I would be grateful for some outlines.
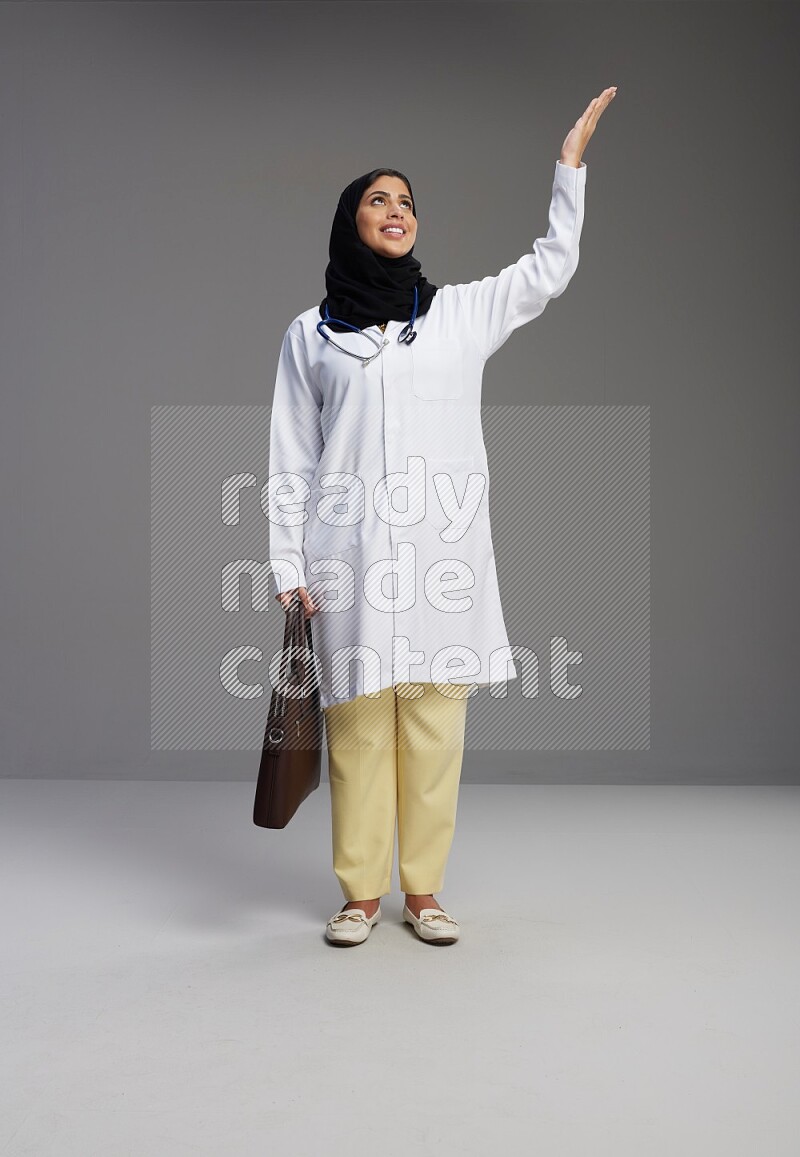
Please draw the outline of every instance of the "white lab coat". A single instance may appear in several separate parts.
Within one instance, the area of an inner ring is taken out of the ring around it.
[[[493,277],[439,287],[428,311],[416,321],[417,337],[410,345],[396,341],[405,321],[390,320],[384,335],[376,324],[366,331],[384,346],[368,367],[327,343],[317,331],[318,305],[295,317],[282,340],[271,417],[269,465],[270,561],[278,592],[305,585],[319,612],[310,619],[323,708],[402,682],[445,682],[483,686],[517,678],[499,595],[489,515],[489,477],[480,414],[483,365],[517,328],[540,315],[550,299],[563,293],[578,264],[587,170],[556,163],[547,237],[535,240],[531,251]],[[349,332],[331,335],[340,346],[376,352],[363,336]]]

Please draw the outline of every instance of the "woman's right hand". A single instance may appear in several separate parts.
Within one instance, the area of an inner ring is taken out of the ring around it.
[[[310,618],[317,613],[318,608],[314,605],[309,595],[306,586],[282,592],[275,596],[277,600],[281,602],[283,609],[287,610],[298,593],[305,608],[307,618]]]

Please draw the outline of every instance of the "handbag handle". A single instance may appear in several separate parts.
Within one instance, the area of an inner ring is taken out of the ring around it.
[[[305,664],[302,660],[302,653],[305,647],[313,653],[312,637],[310,620],[305,616],[305,608],[296,592],[292,598],[286,616],[283,651],[279,674],[279,686],[276,690],[277,706],[274,715],[276,719],[285,716],[288,706],[288,694],[282,689],[295,684],[295,678],[298,674],[298,665],[302,663],[305,677]],[[289,668],[289,677],[285,682],[283,675]]]

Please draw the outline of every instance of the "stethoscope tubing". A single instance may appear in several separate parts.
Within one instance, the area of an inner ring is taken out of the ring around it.
[[[379,356],[388,339],[377,341],[374,336],[359,327],[330,317],[326,301],[325,316],[317,325],[317,330],[323,338],[337,349],[360,361],[362,366],[366,366]],[[365,358],[337,344],[329,334],[324,331],[323,327],[332,322],[344,326],[351,331],[361,334],[376,346],[376,353]],[[414,302],[411,319],[403,328],[398,336],[398,341],[409,345],[418,337],[413,325],[416,321],[418,308],[418,287],[414,285]]]

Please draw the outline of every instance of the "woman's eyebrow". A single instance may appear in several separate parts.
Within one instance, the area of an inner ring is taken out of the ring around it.
[[[382,190],[373,190],[369,195],[370,198],[376,195],[381,195],[385,197],[388,197],[392,195]],[[401,199],[406,199],[413,202],[413,200],[409,194],[400,195]]]

